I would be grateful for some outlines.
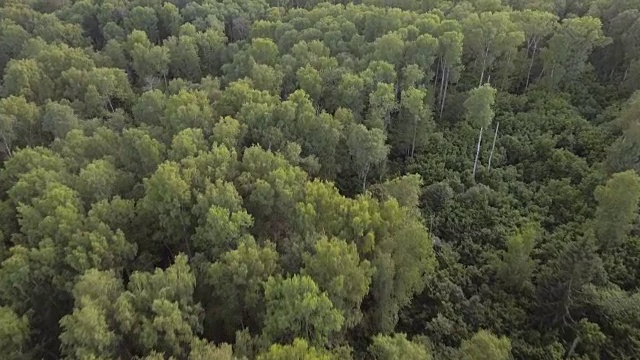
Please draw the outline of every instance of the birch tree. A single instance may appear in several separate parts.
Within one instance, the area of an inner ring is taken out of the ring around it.
[[[482,136],[483,130],[489,127],[494,117],[494,113],[492,107],[495,102],[496,89],[487,84],[472,90],[468,98],[464,103],[464,105],[466,112],[466,120],[471,126],[477,129],[479,128],[479,135],[478,142],[474,164],[474,169],[473,173],[475,177],[475,172],[478,163]]]
[[[389,147],[385,144],[386,140],[386,134],[381,130],[376,128],[372,129],[368,129],[363,125],[359,124],[353,126],[350,131],[347,140],[348,151],[351,156],[360,178],[362,182],[362,190],[366,192],[367,178],[372,167],[380,164],[385,161],[389,151]]]

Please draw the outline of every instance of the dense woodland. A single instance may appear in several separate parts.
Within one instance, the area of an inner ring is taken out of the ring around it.
[[[640,91],[640,8],[640,0],[374,0],[326,2],[307,0],[1,0],[0,6],[0,357],[8,359],[362,360],[638,359],[640,355]]]

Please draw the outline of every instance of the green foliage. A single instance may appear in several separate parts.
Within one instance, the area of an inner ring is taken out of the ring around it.
[[[513,289],[521,289],[528,285],[535,268],[536,263],[531,257],[533,251],[536,244],[536,240],[540,231],[538,224],[527,224],[517,233],[509,237],[506,242],[507,250],[501,254],[501,258],[497,261],[495,265],[498,278],[506,285]]]
[[[509,359],[511,350],[511,343],[509,339],[503,336],[499,338],[484,329],[474,334],[471,339],[463,341],[459,350],[460,352],[460,359],[469,360],[487,360],[491,359],[498,360],[505,360]]]
[[[27,350],[26,345],[29,335],[29,324],[26,316],[19,317],[11,308],[2,306],[4,307],[0,307],[0,320],[2,324],[0,332],[0,344],[3,350],[5,358],[12,360],[27,359]]]
[[[373,343],[369,346],[369,351],[373,359],[383,360],[400,359],[417,360],[421,359],[428,360],[432,358],[425,348],[421,345],[408,340],[405,334],[396,334],[392,336],[376,335],[373,339]]]
[[[362,190],[366,191],[367,177],[372,167],[380,164],[384,161],[389,151],[388,145],[385,145],[386,135],[382,130],[376,128],[372,129],[368,129],[364,126],[359,124],[353,126],[348,136],[347,143],[348,148],[355,167],[362,182]]]
[[[335,307],[341,311],[344,318],[346,327],[354,327],[361,319],[360,309],[363,298],[367,294],[371,280],[373,269],[367,260],[360,261],[355,243],[349,244],[344,240],[322,238],[316,242],[314,254],[304,254],[304,266],[302,274],[311,276],[321,289],[326,291]]]
[[[237,249],[225,253],[221,259],[210,265],[207,270],[206,283],[211,286],[213,298],[211,302],[207,307],[207,320],[219,327],[223,327],[228,333],[233,334],[244,327],[257,331],[262,327],[265,308],[265,298],[263,283],[278,272],[278,255],[273,244],[261,247],[252,240],[248,240],[239,244]]]
[[[603,247],[612,247],[619,246],[623,241],[632,226],[632,222],[636,219],[640,197],[640,178],[636,172],[632,171],[614,174],[605,186],[599,186],[595,191],[594,196],[598,204],[595,215],[594,225],[596,230],[596,235]]]
[[[474,89],[470,93],[468,98],[463,104],[466,111],[466,121],[472,126],[476,128],[487,128],[493,120],[495,114],[492,108],[495,102],[495,98],[497,91],[489,85],[484,85]]]
[[[306,341],[302,339],[295,339],[291,345],[284,345],[275,344],[271,346],[267,352],[258,356],[257,360],[285,360],[289,359],[310,360],[329,360],[333,358],[329,355],[317,350],[313,347],[310,347]]]
[[[314,344],[321,346],[326,344],[332,334],[340,331],[344,323],[344,317],[334,306],[326,293],[320,291],[317,284],[310,277],[296,275],[286,279],[270,277],[265,284],[265,296],[266,312],[264,334],[266,338],[276,342],[290,340],[297,338],[303,338]]]

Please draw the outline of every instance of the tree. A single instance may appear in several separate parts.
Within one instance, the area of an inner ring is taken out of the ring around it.
[[[297,79],[300,89],[304,90],[311,98],[319,109],[320,103],[322,94],[323,86],[322,78],[319,72],[308,64],[303,67],[299,68],[296,73]]]
[[[29,323],[26,315],[21,317],[16,314],[11,308],[4,306],[0,307],[0,321],[3,325],[0,329],[0,346],[3,350],[5,358],[10,360],[28,359],[26,345],[29,335]]]
[[[484,12],[480,13],[473,13],[466,18],[463,23],[465,32],[466,45],[471,55],[479,59],[476,67],[479,74],[479,82],[478,86],[482,86],[493,69],[496,60],[502,56],[506,56],[509,58],[516,52],[517,48],[524,40],[524,33],[512,22],[507,12]]]
[[[80,121],[70,106],[63,103],[53,102],[48,102],[45,107],[42,116],[42,127],[44,131],[50,133],[54,138],[64,138],[68,132],[76,128],[80,127]]]
[[[415,40],[408,43],[406,50],[405,56],[407,64],[415,64],[426,73],[426,78],[430,81],[433,77],[434,73],[430,70],[437,55],[439,48],[438,39],[429,34],[420,34]]]
[[[488,128],[493,120],[495,114],[492,108],[495,102],[495,96],[498,91],[489,85],[483,85],[470,91],[469,96],[463,105],[466,111],[466,119],[469,124],[475,128]]]
[[[158,167],[165,157],[165,146],[151,136],[148,132],[139,128],[123,129],[120,140],[108,138],[114,133],[103,132],[105,137],[108,137],[102,141],[113,140],[117,143],[99,144],[106,147],[109,146],[111,152],[115,151],[116,163],[117,167],[122,168],[135,175],[137,179],[142,179],[152,174]],[[117,146],[117,149],[112,148]]]
[[[364,101],[363,97],[364,83],[363,79],[357,75],[349,73],[346,73],[342,75],[337,88],[334,94],[336,98],[336,105],[352,110],[354,114],[360,114],[362,110]]]
[[[271,94],[276,95],[280,95],[284,75],[279,70],[268,65],[260,64],[254,64],[249,75],[255,88],[262,91],[267,91]]]
[[[515,289],[521,289],[528,285],[535,268],[536,263],[531,257],[533,251],[536,244],[536,239],[540,231],[538,224],[527,224],[515,234],[509,237],[506,242],[507,250],[501,253],[501,257],[495,264],[497,275],[506,286]]]
[[[190,240],[191,217],[189,211],[192,200],[189,185],[181,176],[178,164],[171,162],[165,162],[159,166],[155,173],[144,182],[145,188],[145,194],[138,204],[139,210],[148,216],[149,225],[152,232],[152,239],[170,248],[184,250],[191,253]]]
[[[489,126],[493,120],[494,114],[492,107],[495,102],[495,96],[497,91],[489,85],[483,85],[483,86],[473,89],[464,104],[466,112],[466,119],[469,124],[475,128],[480,128],[477,149],[474,163],[473,174],[475,176],[477,166],[479,157],[483,130]]]
[[[375,91],[369,95],[369,110],[367,116],[367,123],[370,127],[383,129],[387,129],[391,124],[391,113],[397,109],[398,107],[396,100],[394,85],[379,82],[376,87]]]
[[[619,115],[613,122],[614,126],[622,130],[622,134],[613,142],[607,150],[607,157],[605,163],[606,170],[611,174],[632,169],[637,171],[640,170],[640,164],[637,159],[640,149],[640,124],[636,121],[637,117],[640,112],[640,92],[637,92],[632,95]]]
[[[75,108],[88,116],[103,116],[106,111],[115,112],[114,102],[119,101],[122,105],[127,103],[133,98],[133,93],[131,88],[127,79],[127,75],[122,69],[108,68],[98,68],[86,71],[77,70],[72,68],[63,72],[61,76],[65,98],[71,100]]]
[[[541,11],[527,9],[520,12],[515,12],[513,15],[515,20],[523,31],[527,45],[525,54],[529,61],[526,79],[525,88],[528,88],[530,83],[532,70],[537,56],[540,50],[541,42],[552,33],[554,32],[557,26],[558,17],[552,13]]]
[[[385,143],[386,137],[382,130],[376,128],[368,130],[364,125],[359,124],[351,127],[347,140],[347,144],[349,151],[362,183],[362,190],[366,192],[367,177],[372,166],[382,164],[386,159],[389,149]]]
[[[402,72],[402,76],[401,89],[407,89],[413,87],[417,87],[424,82],[425,78],[425,71],[421,70],[419,66],[414,64],[412,64],[405,67]]]
[[[7,63],[4,73],[4,87],[3,92],[8,95],[23,96],[29,100],[43,102],[47,99],[53,97],[54,89],[54,84],[51,78],[51,74],[47,74],[38,62],[33,59],[13,59]]]
[[[135,29],[127,38],[127,45],[128,52],[132,60],[132,66],[138,76],[140,82],[149,81],[154,77],[161,77],[166,82],[169,69],[170,58],[169,49],[165,47],[153,45],[150,42],[147,33]]]
[[[597,187],[594,193],[595,198],[598,203],[595,216],[594,223],[595,231],[598,239],[604,248],[610,248],[618,246],[623,242],[625,237],[630,230],[633,222],[637,218],[638,202],[640,199],[640,178],[635,171],[627,171],[620,173],[614,174],[611,179],[607,181],[606,185]]]
[[[396,199],[400,205],[412,209],[418,209],[420,204],[420,199],[422,192],[423,180],[419,174],[411,174],[400,177],[394,178],[376,186],[383,194]]]
[[[181,131],[173,137],[171,147],[168,153],[169,160],[179,161],[190,156],[195,156],[202,152],[208,151],[208,144],[201,129],[197,128],[188,128]]]
[[[469,360],[508,360],[511,354],[511,341],[506,337],[497,337],[491,333],[485,330],[479,330],[471,339],[463,341],[460,348],[460,359]]]
[[[342,314],[335,308],[326,294],[319,289],[317,285],[310,277],[296,275],[286,279],[270,277],[265,283],[265,298],[266,310],[265,325],[263,331],[264,336],[273,342],[290,341],[296,338],[304,338],[312,344],[321,346],[325,345],[331,335],[337,332],[342,328],[344,321]]]
[[[401,207],[395,199],[391,199],[380,203],[378,210],[382,221],[375,225],[381,233],[376,237],[373,252],[372,266],[376,269],[370,289],[370,293],[373,303],[366,315],[366,323],[371,325],[374,330],[381,333],[392,332],[397,324],[400,309],[408,305],[415,294],[420,293],[424,287],[427,279],[434,270],[435,262],[433,247],[433,240],[413,210]],[[364,247],[359,251],[365,251]]]
[[[0,23],[0,71],[1,74],[10,60],[16,58],[19,54],[24,44],[29,37],[29,33],[21,26],[10,20],[2,20]]]
[[[244,209],[235,211],[213,203],[205,215],[201,217],[198,225],[192,238],[193,245],[195,250],[206,255],[208,259],[214,260],[220,257],[224,252],[232,249],[249,234],[249,230],[253,224],[253,218]]]
[[[155,9],[158,20],[158,30],[159,40],[165,39],[171,36],[176,36],[181,30],[181,25],[184,21],[177,6],[172,3],[165,3],[160,7]],[[194,34],[196,29],[190,24],[185,24],[187,26],[191,26],[193,29]]]
[[[114,303],[124,290],[122,285],[113,272],[90,270],[80,278],[74,287],[73,292],[75,303],[75,307],[72,313],[65,316],[59,321],[63,331],[60,336],[62,351],[66,358],[77,358],[81,357],[103,359],[117,355],[117,344],[124,341],[111,329],[113,320]]]
[[[359,260],[356,244],[350,244],[343,240],[322,238],[315,243],[313,254],[307,253],[303,255],[305,266],[300,273],[310,276],[322,290],[327,291],[329,298],[336,308],[341,311],[342,315],[345,320],[344,324],[345,328],[351,328],[358,324],[361,318],[360,308],[363,300],[368,291],[373,270],[368,260]]]
[[[380,360],[406,359],[409,360],[428,360],[432,358],[424,346],[411,341],[407,339],[406,334],[394,334],[393,336],[377,335],[373,338],[373,342],[369,347],[369,352],[373,359]]]
[[[440,101],[439,114],[441,119],[443,113],[449,84],[453,81],[456,81],[460,74],[462,66],[463,42],[464,36],[462,32],[454,31],[447,31],[438,38],[439,49],[438,51],[440,58],[439,62],[442,73],[439,77],[440,79],[440,89],[438,93]],[[438,74],[436,74],[436,81],[438,78]]]
[[[11,96],[6,98],[0,99],[0,138],[4,145],[7,154],[11,156],[11,149],[15,142],[18,141],[15,145],[22,146],[32,146],[37,145],[41,142],[40,138],[40,109],[34,104],[26,101],[24,97],[19,97]]]
[[[181,35],[178,37],[171,37],[165,41],[165,45],[168,49],[170,59],[169,66],[169,70],[172,76],[178,78],[182,78],[194,81],[197,81],[202,78],[202,74],[200,66],[200,60],[198,52],[197,42],[194,37],[186,35]]]
[[[430,127],[431,109],[426,103],[427,92],[413,87],[403,91],[401,104],[402,106],[403,116],[406,120],[406,124],[400,124],[399,134],[401,146],[412,159],[415,154],[416,146],[418,141],[423,142],[424,136]]]
[[[189,128],[200,128],[205,136],[210,135],[213,124],[214,114],[206,94],[202,91],[195,91],[181,90],[177,93],[168,97],[164,105],[164,113],[161,119],[165,134],[171,135],[171,138],[183,130]]]
[[[222,64],[223,57],[222,56],[222,52],[225,47],[226,38],[220,30],[213,28],[208,28],[203,32],[197,33],[196,40],[198,44],[199,54],[201,61],[201,68],[204,75],[219,75]]]
[[[246,328],[257,333],[263,324],[265,308],[265,299],[263,284],[268,278],[277,274],[278,270],[278,255],[273,244],[267,244],[259,247],[253,239],[248,239],[239,244],[237,249],[229,251],[222,255],[219,260],[209,266],[207,270],[206,282],[211,288],[214,296],[207,305],[207,323],[215,326],[217,333],[223,330],[226,336],[233,335],[236,331]]]
[[[125,26],[129,32],[136,31],[144,31],[149,39],[155,42],[159,40],[158,25],[158,18],[156,12],[153,8],[144,6],[135,6],[131,11],[126,18],[125,22]]]
[[[563,20],[559,28],[549,41],[548,48],[542,53],[542,57],[544,66],[543,75],[545,84],[553,87],[573,79],[579,79],[584,72],[586,68],[588,57],[595,48],[602,46],[607,45],[610,39],[604,36],[601,27],[601,23],[598,18],[590,17],[583,17]]]
[[[396,68],[400,68],[400,65],[404,62],[405,42],[399,32],[393,32],[382,36],[376,39],[374,43],[374,49],[372,57],[373,60],[383,61],[390,64],[394,64]]]
[[[277,62],[278,56],[278,49],[275,43],[271,39],[259,38],[254,38],[251,42],[249,53],[256,63],[271,66],[275,66]]]
[[[127,289],[113,303],[114,313],[113,317],[117,322],[123,337],[130,339],[132,343],[129,348],[130,353],[137,355],[144,355],[156,351],[160,351],[170,356],[183,356],[197,333],[201,332],[201,306],[193,300],[195,279],[185,255],[178,255],[175,259],[173,264],[165,270],[157,269],[154,273],[135,272],[131,275]]]
[[[242,124],[237,120],[231,117],[224,117],[215,124],[212,130],[212,138],[213,142],[225,146],[230,149],[238,148],[243,142],[243,137],[246,130],[246,125]]]
[[[82,197],[90,204],[100,200],[109,200],[116,192],[117,179],[122,176],[111,162],[101,159],[92,162],[79,171],[77,188]]]
[[[275,344],[270,346],[268,351],[258,356],[257,360],[286,360],[290,359],[309,360],[330,360],[334,358],[329,354],[321,350],[319,350],[310,345],[303,339],[296,338],[291,345],[285,345]]]

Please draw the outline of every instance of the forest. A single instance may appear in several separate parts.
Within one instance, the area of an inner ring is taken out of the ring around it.
[[[542,360],[639,359],[640,347],[640,0],[17,0],[0,0],[0,350],[2,359],[157,360]]]

